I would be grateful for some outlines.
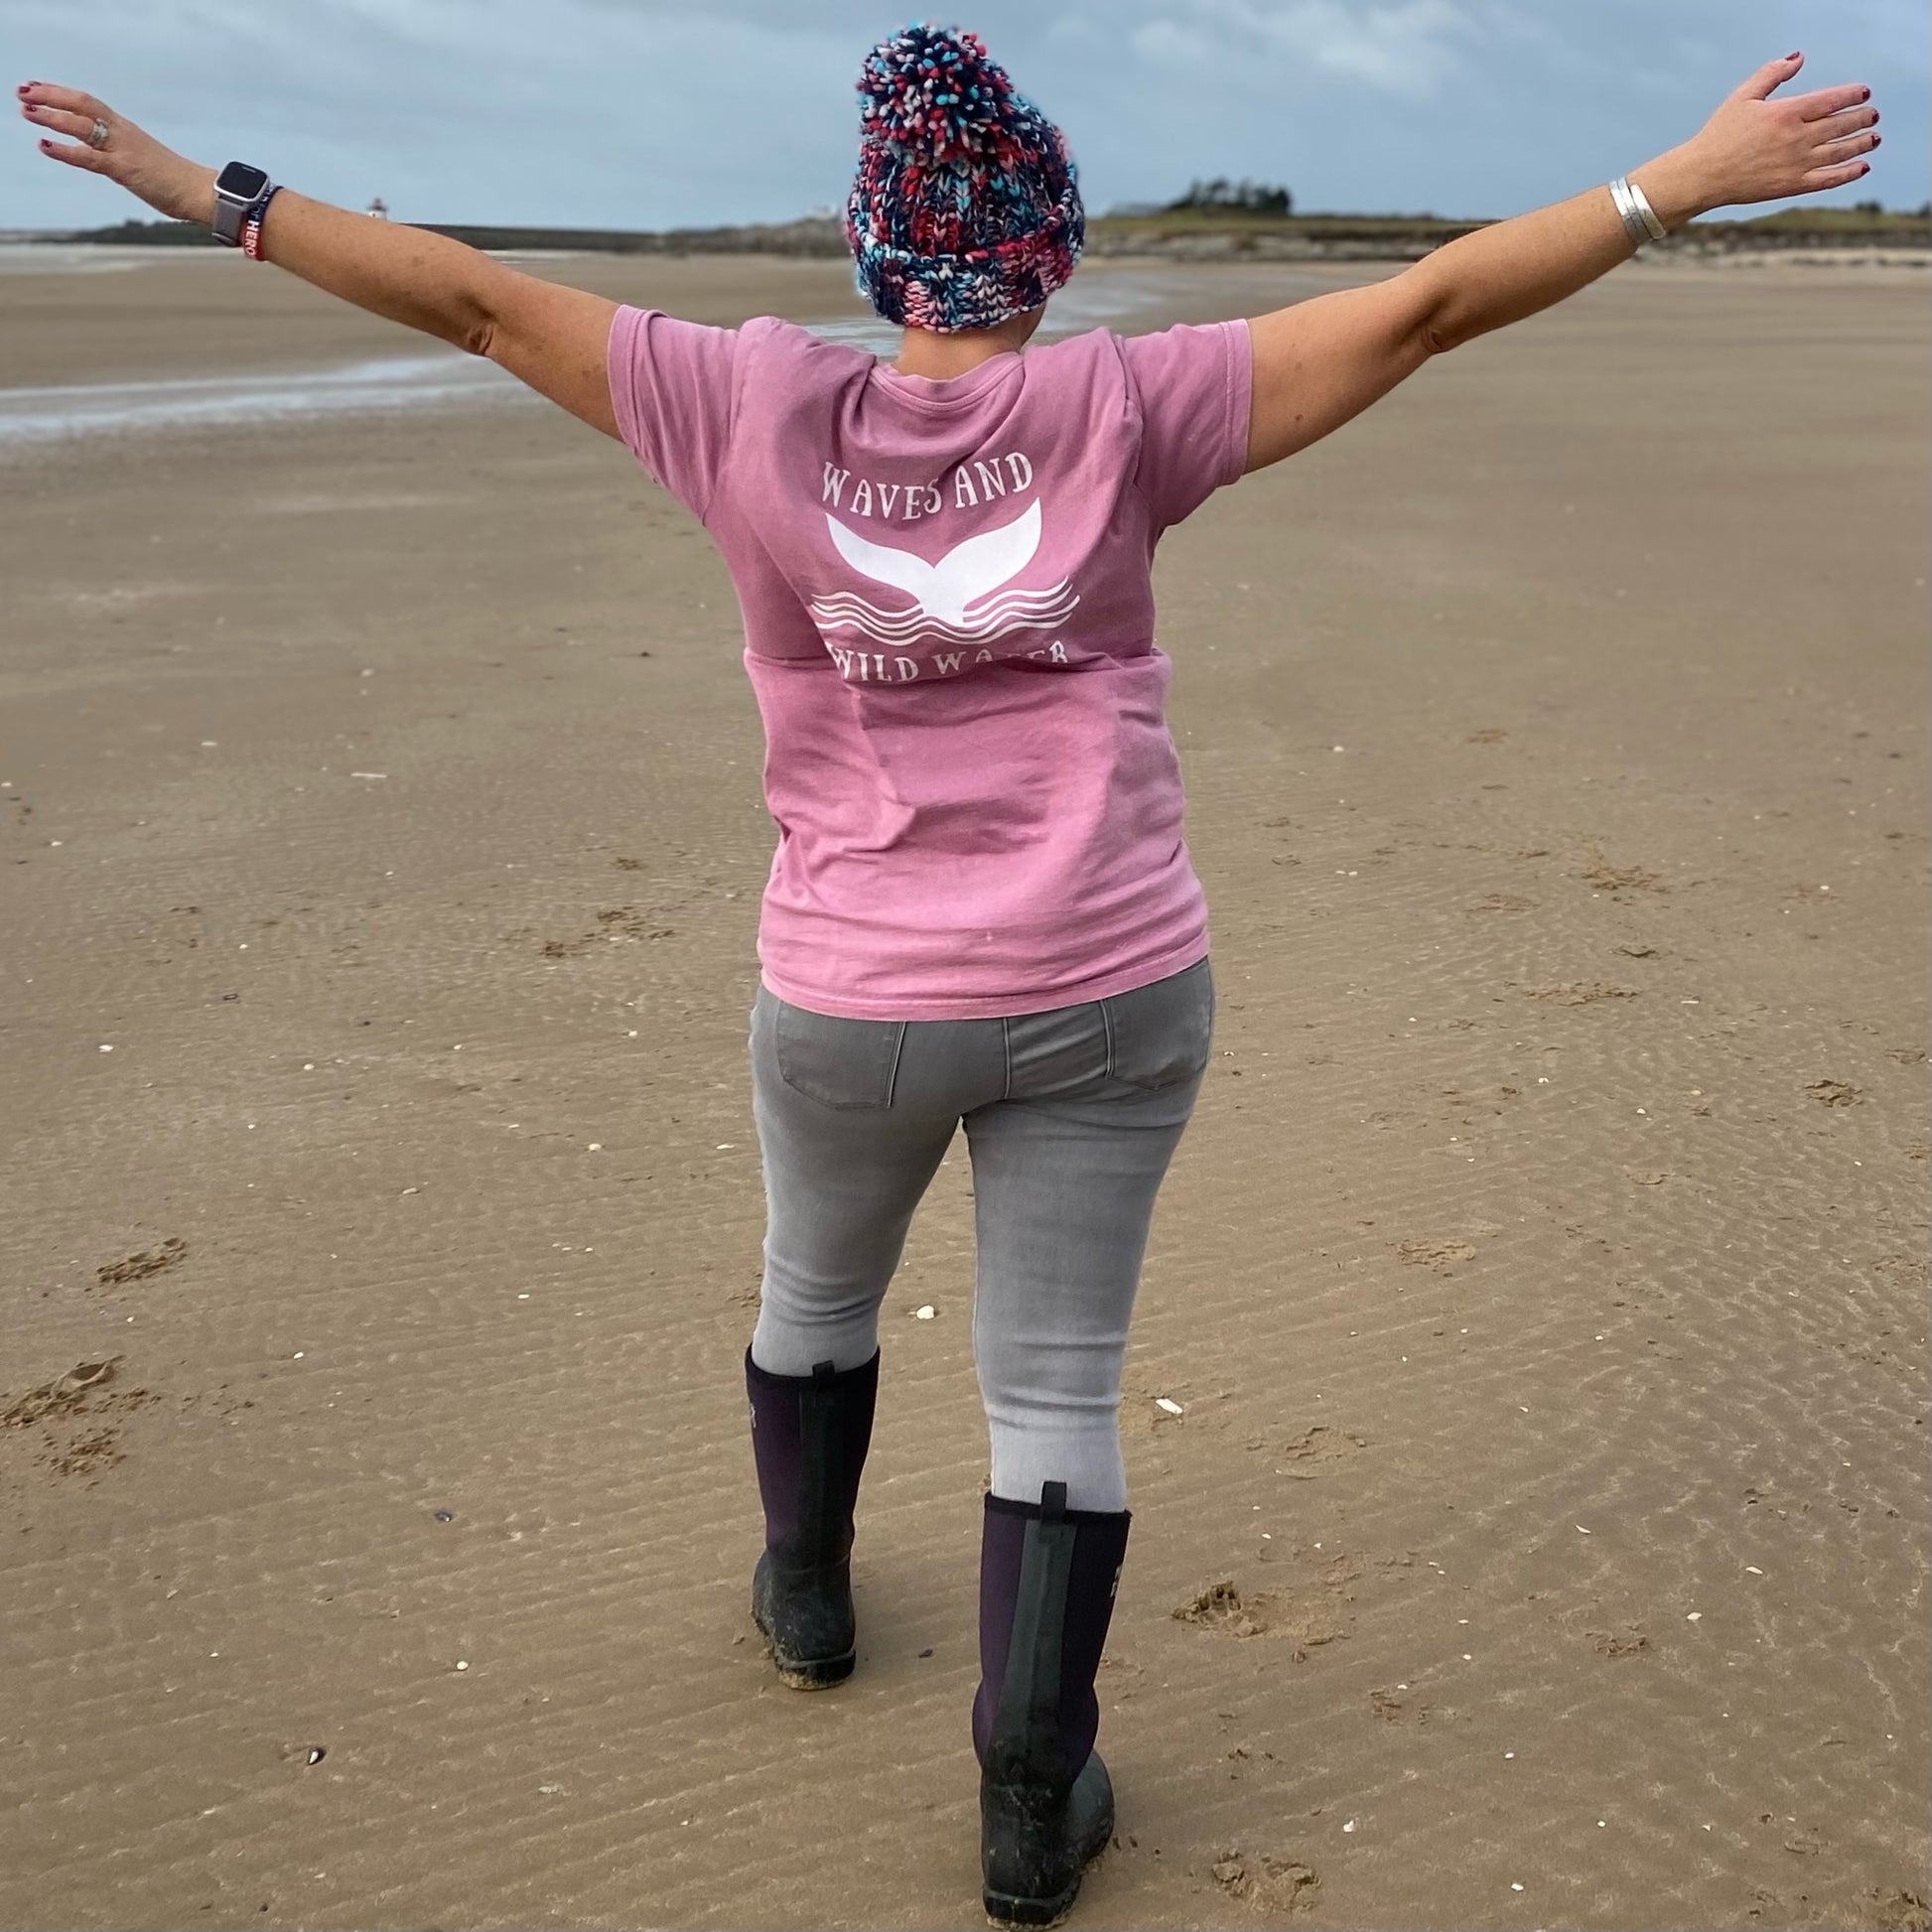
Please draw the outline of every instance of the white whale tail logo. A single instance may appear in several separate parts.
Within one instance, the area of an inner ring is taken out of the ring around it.
[[[1040,592],[1001,590],[1030,563],[1037,551],[1042,523],[1037,499],[1012,522],[966,539],[931,564],[914,554],[864,538],[827,513],[826,520],[836,550],[851,567],[870,580],[903,592],[915,600],[910,610],[889,611],[852,592],[813,600],[811,610],[822,628],[852,628],[884,643],[901,646],[923,639],[983,642],[1017,628],[1055,625],[1078,604],[1065,579]]]

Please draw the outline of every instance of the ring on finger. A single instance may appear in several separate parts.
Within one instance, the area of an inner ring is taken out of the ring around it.
[[[86,138],[88,146],[96,150],[104,148],[110,133],[108,122],[96,117]]]

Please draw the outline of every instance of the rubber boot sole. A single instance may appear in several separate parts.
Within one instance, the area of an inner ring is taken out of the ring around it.
[[[1014,1897],[989,1891],[982,1895],[988,1926],[1002,1929],[1014,1927],[1050,1928],[1060,1926],[1070,1915],[1081,1885],[1077,1879],[1062,1895],[1052,1900]]]
[[[762,1598],[769,1585],[762,1562],[754,1581],[752,1614],[779,1680],[789,1689],[808,1692],[829,1689],[852,1676],[856,1663],[856,1644],[842,1650],[816,1655],[803,1655],[779,1639],[765,1613]]]
[[[856,1652],[849,1652],[840,1657],[821,1659],[800,1659],[784,1655],[760,1625],[768,1654],[780,1683],[793,1690],[807,1692],[829,1689],[851,1677],[856,1665]]]
[[[1086,1867],[1104,1847],[1096,1847],[1066,1889],[1054,1898],[1026,1897],[985,1890],[982,1901],[989,1926],[997,1928],[1017,1927],[1049,1928],[1058,1926],[1066,1920],[1078,1898]]]
[[[1097,1757],[1090,1761],[1065,1812],[1053,1807],[1058,1816],[1050,1819],[1036,1810],[1037,1794],[994,1788],[982,1792],[983,1847],[990,1832],[1002,1845],[996,1860],[1010,1870],[1040,1870],[1053,1862],[1049,1849],[1053,1836],[1073,1828],[1078,1834],[1072,1845],[1072,1873],[1063,1887],[1049,1895],[1020,1893],[990,1883],[983,1885],[982,1901],[989,1925],[996,1927],[1052,1927],[1061,1924],[1076,1902],[1087,1867],[1111,1842],[1115,1823],[1113,1794],[1104,1768]]]

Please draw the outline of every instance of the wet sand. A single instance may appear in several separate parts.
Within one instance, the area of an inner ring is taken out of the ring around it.
[[[761,1204],[743,1059],[769,831],[730,588],[698,529],[611,444],[540,406],[481,396],[467,405],[0,448],[1,1064],[0,1923],[20,1927],[952,1927],[979,1923],[969,1705],[983,1434],[969,1360],[970,1174],[956,1151],[922,1210],[884,1317],[885,1382],[857,1548],[861,1671],[833,1696],[779,1690],[744,1613],[759,1530],[739,1372],[758,1281]],[[1216,1062],[1154,1228],[1124,1409],[1137,1521],[1101,1689],[1122,1836],[1091,1873],[1075,1924],[1096,1927],[1924,1927],[1927,1923],[1925,275],[1631,267],[1555,314],[1458,352],[1320,449],[1224,493],[1163,547],[1164,639],[1222,999]],[[43,386],[339,366],[419,346],[275,275],[215,257],[100,274],[0,275],[0,384]],[[845,275],[820,263],[559,263],[554,271],[697,318],[852,316]],[[1161,273],[1173,317],[1256,312],[1341,276],[1258,269]]]

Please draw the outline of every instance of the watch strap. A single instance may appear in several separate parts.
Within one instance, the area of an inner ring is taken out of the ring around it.
[[[241,245],[243,227],[250,214],[264,206],[275,190],[275,184],[266,183],[259,194],[246,201],[231,192],[221,190],[217,176],[210,222],[211,233],[217,242],[233,247]]]
[[[251,260],[259,261],[264,259],[262,244],[262,227],[267,207],[279,190],[278,186],[271,184],[244,212],[240,233],[240,245],[244,254]]]

